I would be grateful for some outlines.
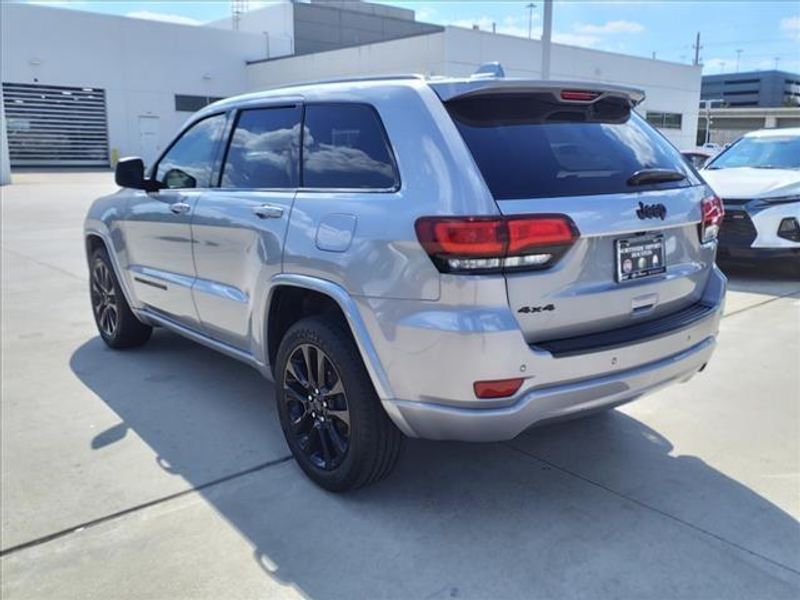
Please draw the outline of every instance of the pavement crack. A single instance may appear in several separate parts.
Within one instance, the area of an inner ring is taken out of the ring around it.
[[[779,300],[791,297],[800,297],[800,290],[795,290],[790,292],[770,298],[749,306],[744,307],[723,315],[723,319],[766,305]]]
[[[32,257],[14,250],[9,249],[7,246],[2,246],[2,250],[19,258],[22,258],[30,261],[40,266],[51,269],[62,274],[78,280],[83,280],[83,277],[67,270]]]
[[[44,544],[69,535],[136,512],[177,499],[230,481],[287,462],[293,458],[290,454],[207,482],[176,493],[165,496],[118,511],[47,535],[0,550],[0,557],[4,557],[22,550]]]
[[[598,488],[647,510],[654,512],[677,523],[755,557],[765,561],[772,565],[796,575],[800,575],[800,571],[739,544],[722,536],[663,510],[634,498],[576,472],[506,442],[506,447],[529,458],[532,458],[558,471]]]

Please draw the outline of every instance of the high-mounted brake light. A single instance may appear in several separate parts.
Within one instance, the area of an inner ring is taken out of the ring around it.
[[[423,217],[417,220],[415,226],[417,237],[439,270],[446,273],[486,273],[517,270],[547,268],[556,262],[569,248],[579,236],[578,230],[570,219],[563,215],[529,215],[508,217]]]
[[[701,204],[702,210],[702,221],[700,225],[700,239],[701,243],[707,243],[716,239],[724,217],[724,207],[720,198],[715,195],[712,195],[703,199]]]
[[[581,90],[561,90],[560,96],[562,100],[571,101],[592,101],[596,99],[600,96],[600,92]]]

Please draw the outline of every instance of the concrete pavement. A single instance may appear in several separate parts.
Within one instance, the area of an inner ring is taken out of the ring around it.
[[[607,414],[533,430],[507,444],[461,444],[409,441],[396,473],[381,485],[344,496],[330,495],[310,485],[290,459],[278,425],[270,385],[247,367],[161,330],[141,349],[122,353],[107,350],[96,335],[88,303],[80,221],[93,197],[114,189],[110,173],[16,174],[14,186],[0,189],[2,214],[2,594],[4,598],[246,598],[259,597],[514,598],[518,597],[665,598],[797,598],[800,591],[800,283],[771,272],[735,271],[715,359],[700,376]]]

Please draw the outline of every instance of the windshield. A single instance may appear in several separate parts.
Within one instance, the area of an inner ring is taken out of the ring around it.
[[[784,169],[800,169],[800,137],[787,137],[744,137],[715,159],[707,168],[712,169],[720,169],[742,167]]]
[[[696,179],[678,151],[631,109],[625,99],[610,97],[586,106],[558,102],[549,94],[529,94],[510,93],[485,95],[449,101],[446,106],[496,200],[640,192],[650,189],[666,189],[691,185]],[[674,180],[633,182],[632,175],[648,168],[679,172]]]

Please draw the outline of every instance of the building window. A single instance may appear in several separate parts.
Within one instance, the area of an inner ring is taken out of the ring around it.
[[[225,98],[219,97],[196,96],[192,95],[179,95],[175,94],[175,110],[181,112],[195,112],[214,102],[224,99]]]
[[[725,91],[723,96],[749,95],[757,95],[759,92],[759,90],[742,90],[740,91]]]
[[[646,120],[658,128],[667,129],[681,129],[682,125],[682,113],[646,112]]]
[[[760,83],[761,80],[756,78],[757,79],[746,79],[732,80],[728,80],[724,81],[724,85],[734,85],[745,84]]]

